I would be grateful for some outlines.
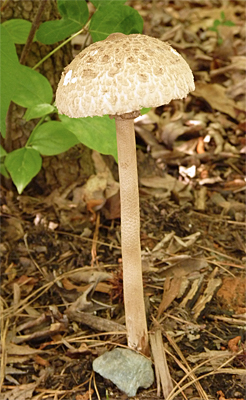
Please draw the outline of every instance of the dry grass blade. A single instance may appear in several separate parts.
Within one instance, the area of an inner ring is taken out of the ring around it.
[[[173,388],[173,386],[166,359],[165,351],[164,349],[161,331],[162,330],[158,329],[151,333],[150,334],[150,342],[154,360],[155,368],[157,383],[157,395],[160,396],[160,382],[162,387],[163,392],[165,399],[169,395]]]
[[[172,391],[166,399],[167,400],[174,400],[176,396],[193,384],[200,385],[200,380],[205,378],[214,374],[230,374],[237,375],[246,376],[246,370],[244,369],[224,368],[227,364],[231,363],[236,356],[242,354],[243,350],[241,350],[229,359],[222,364],[216,369],[210,372],[197,377],[194,374],[194,372],[200,369],[204,364],[211,363],[221,357],[220,355],[213,357],[209,360],[207,360],[199,364],[191,370],[180,380],[178,385],[174,387]],[[188,378],[192,379],[182,386],[180,385]],[[204,391],[202,387],[200,386],[206,397],[202,397],[209,400],[208,396]]]
[[[1,393],[5,375],[6,361],[7,354],[6,347],[6,340],[8,329],[9,321],[8,317],[4,322],[3,312],[4,306],[4,302],[2,298],[0,298],[0,319],[1,339],[1,359],[0,378],[0,393]]]
[[[175,341],[167,334],[165,334],[169,342],[181,359],[185,366],[183,369],[186,373],[186,377],[188,377],[193,381],[195,385],[197,390],[201,397],[201,399],[208,400],[208,397],[206,393],[199,382],[198,382],[196,377],[182,353]],[[177,385],[170,394],[171,395],[172,395],[173,391],[175,394],[175,389],[179,388],[178,387]],[[169,398],[168,396],[167,400],[171,400],[173,398],[172,396]],[[181,388],[182,389],[177,389],[180,391],[179,392],[183,389]],[[182,381],[182,379],[180,383],[179,381],[179,386]]]
[[[245,319],[233,318],[221,316],[208,315],[210,316],[208,317],[216,321],[221,321],[230,324],[235,325],[241,328],[241,326],[245,327],[246,320]]]

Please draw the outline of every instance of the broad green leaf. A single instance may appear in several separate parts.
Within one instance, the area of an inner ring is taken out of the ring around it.
[[[11,37],[6,28],[2,24],[1,28],[0,43],[0,47],[1,77],[0,91],[1,107],[1,132],[4,138],[5,136],[6,128],[5,121],[8,108],[13,94],[15,90],[16,83],[14,79],[13,79],[19,66],[19,61],[16,53],[16,49],[13,41]]]
[[[15,82],[15,90],[12,95],[12,99],[15,103],[24,107],[28,108],[41,103],[50,103],[52,99],[53,93],[52,88],[48,80],[44,76],[28,67],[19,64],[19,68],[16,71],[15,76],[12,78]]]
[[[64,19],[69,19],[73,21],[77,22],[83,26],[87,21],[89,17],[89,13],[87,4],[85,0],[58,0],[57,3],[59,11],[61,15]]]
[[[6,169],[4,164],[2,163],[4,162],[0,162],[0,174],[1,174],[7,178],[9,178],[9,175]]]
[[[31,107],[34,105],[42,103],[50,103],[53,95],[51,86],[48,80],[42,75],[28,67],[19,64],[19,61],[16,53],[16,49],[12,39],[5,27],[1,26],[0,47],[1,52],[0,56],[1,64],[1,98],[1,131],[4,138],[6,129],[5,122],[7,111],[11,100],[24,107]]]
[[[30,21],[25,20],[21,19],[13,19],[6,21],[2,24],[7,30],[11,37],[14,43],[19,44],[25,44],[27,40],[30,30],[32,25]],[[34,40],[35,42],[35,37]]]
[[[51,121],[41,125],[36,129],[32,133],[30,138],[28,141],[28,147],[32,146],[31,147],[38,151],[43,155],[51,156],[52,155],[56,155],[66,151],[70,148],[79,143],[77,137],[60,122],[56,121]]]
[[[92,17],[89,28],[90,33],[94,42],[105,39],[109,34],[116,32],[120,32],[126,34],[138,33],[142,33],[143,27],[143,20],[139,13],[134,9],[128,6],[120,4],[116,4],[97,8],[98,9]]]
[[[60,120],[62,121],[62,125],[73,133],[77,137],[79,141],[88,147],[97,151],[103,154],[108,154],[113,155],[117,161],[117,149],[116,134],[115,121],[111,119],[106,115],[102,117],[98,117],[96,116],[92,118],[91,117],[83,118],[70,118],[64,115],[59,115]]]
[[[42,163],[42,159],[40,155],[36,150],[29,148],[23,148],[13,151],[6,156],[5,161],[5,166],[11,177],[14,183],[17,188],[19,194],[21,194],[24,189],[32,179],[40,171]]]
[[[37,40],[44,44],[50,45],[51,44],[56,43],[65,39],[74,33],[82,28],[82,26],[76,22],[66,19],[60,19],[62,20],[49,21],[45,22],[41,25],[40,26],[36,34]]]
[[[52,44],[65,39],[74,33],[80,30],[84,26],[87,21],[89,17],[89,13],[87,4],[85,0],[58,0],[58,6],[62,19],[58,20],[48,21],[41,24],[36,34],[37,40],[45,44]]]
[[[0,158],[4,157],[8,154],[7,153],[4,148],[0,145]]]
[[[126,3],[126,0],[90,0],[93,5],[97,8],[107,6],[111,4],[112,5],[118,4],[117,5]]]
[[[0,174],[1,174],[6,177],[9,178],[9,175],[5,167],[4,163],[4,159],[7,154],[7,153],[4,148],[0,145]]]
[[[39,118],[54,112],[55,108],[55,107],[47,103],[42,103],[44,104],[38,104],[32,107],[28,108],[24,116],[25,120],[28,121],[32,119]]]

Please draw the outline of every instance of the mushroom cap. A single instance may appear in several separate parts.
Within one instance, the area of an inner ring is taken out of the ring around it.
[[[189,66],[182,56],[167,43],[155,38],[139,34],[125,35],[121,33],[113,33],[104,40],[92,44],[79,53],[74,59],[64,70],[56,92],[56,103],[59,113],[67,115],[74,118],[92,116],[102,116],[106,114],[119,115],[140,110],[144,107],[156,107],[168,103],[174,99],[182,99],[191,91],[195,90],[193,74]]]

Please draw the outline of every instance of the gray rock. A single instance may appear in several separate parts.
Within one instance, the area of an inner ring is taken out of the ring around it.
[[[103,377],[110,380],[121,390],[129,396],[135,396],[139,387],[147,388],[151,386],[154,381],[154,375],[151,361],[143,356],[129,349],[115,348],[114,350],[105,353],[93,361],[93,369]]]

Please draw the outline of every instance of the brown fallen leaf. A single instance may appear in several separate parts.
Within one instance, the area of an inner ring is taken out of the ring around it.
[[[175,276],[172,280],[170,277],[167,277],[164,283],[164,287],[162,300],[159,306],[158,311],[157,318],[159,318],[161,314],[165,311],[177,296],[178,296],[180,289],[182,278],[176,277]]]
[[[90,285],[81,286],[75,285],[67,278],[63,278],[62,281],[63,287],[67,290],[74,290],[74,289],[78,292],[84,292],[89,289]],[[96,287],[95,290],[96,291],[104,293],[108,293],[107,294],[111,292],[111,285],[101,282],[99,282]]]
[[[28,345],[18,345],[14,343],[8,341],[6,350],[9,357],[9,355],[12,355],[16,356],[29,355],[34,355],[38,353],[42,353],[44,351],[29,347]]]
[[[201,97],[205,99],[211,106],[213,108],[224,113],[229,115],[233,118],[236,118],[236,113],[235,109],[236,107],[236,103],[226,95],[226,89],[222,85],[216,84],[209,84],[204,82],[198,81],[196,84],[196,89],[192,94],[197,97]]]

